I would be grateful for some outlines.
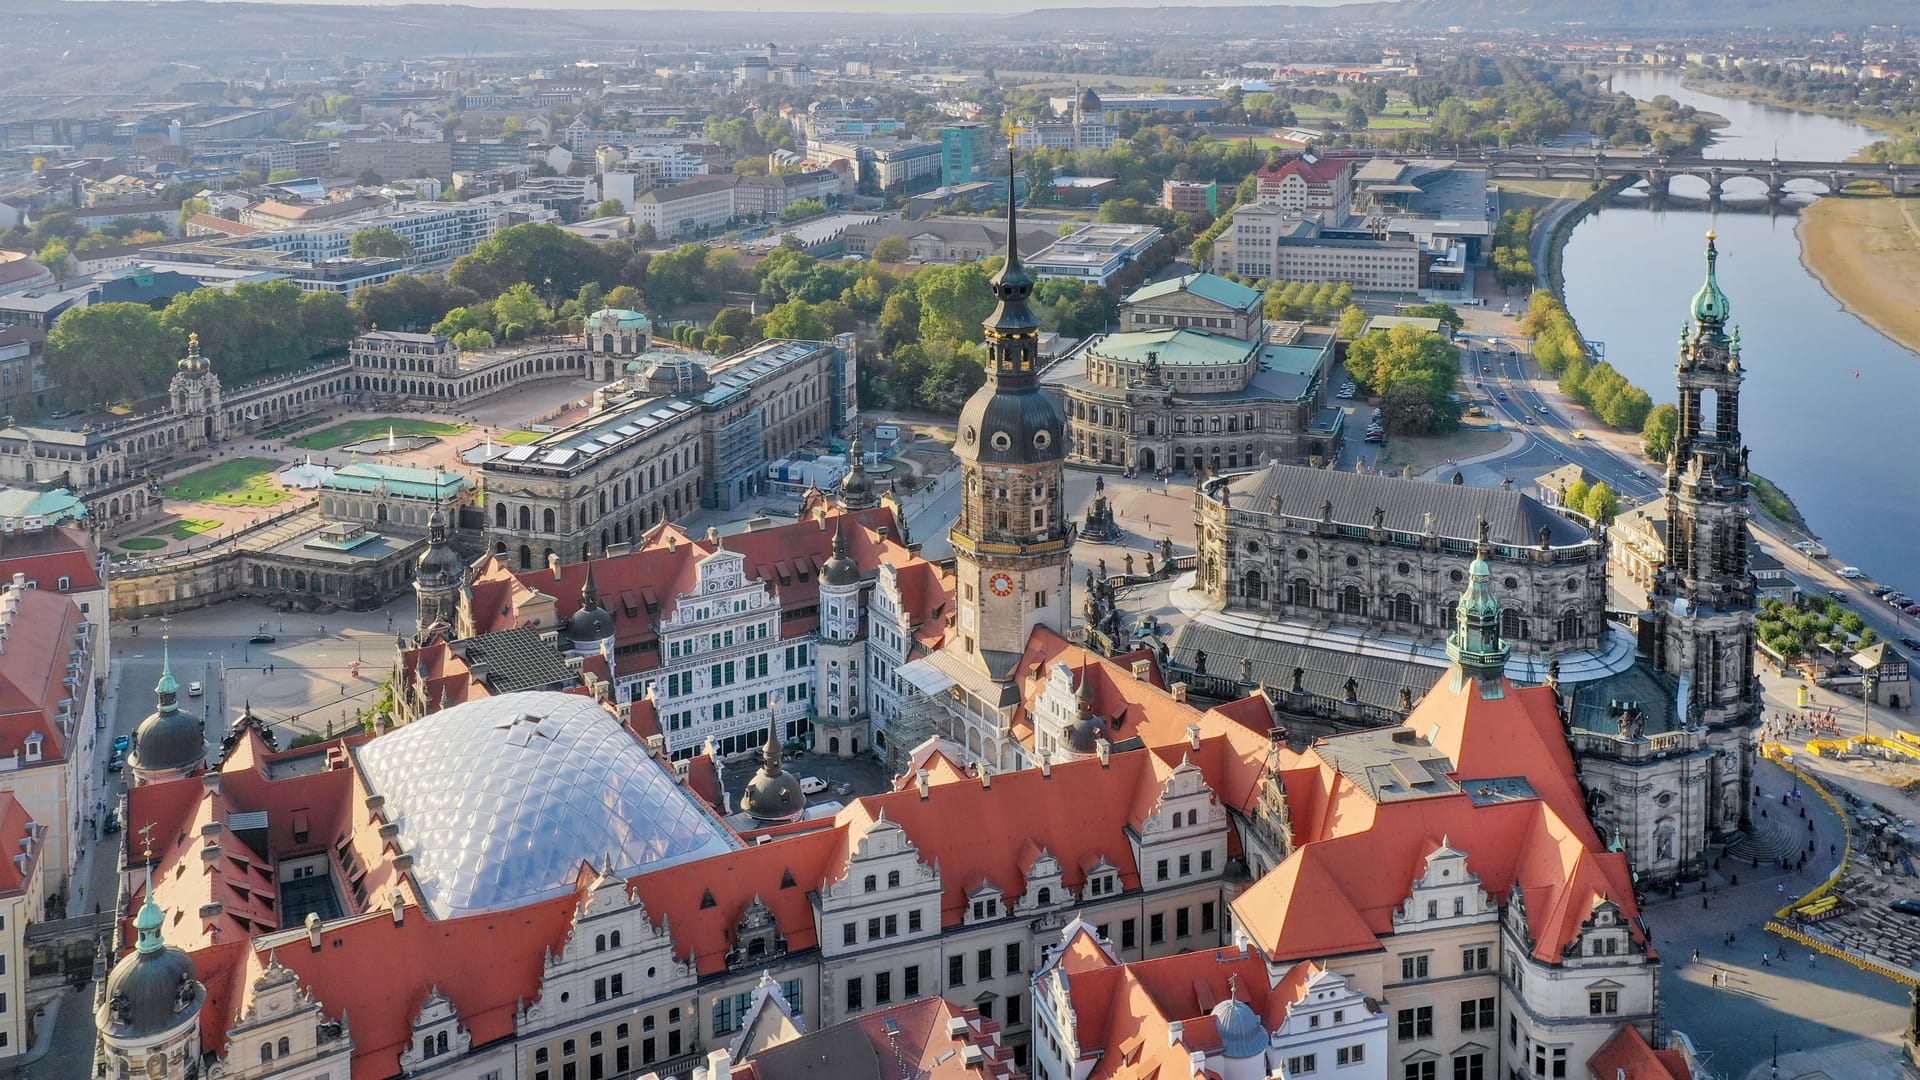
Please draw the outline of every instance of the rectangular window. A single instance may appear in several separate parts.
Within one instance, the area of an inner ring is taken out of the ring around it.
[[[1413,1008],[1399,1009],[1397,1015],[1397,1030],[1398,1038],[1403,1041],[1432,1037],[1433,1033],[1432,1006],[1420,1006]]]
[[[1619,996],[1618,991],[1608,990],[1606,991],[1594,991],[1589,993],[1590,1015],[1596,1016],[1617,1014],[1619,1010]]]
[[[1183,878],[1190,876],[1191,872],[1191,856],[1187,854],[1183,854],[1179,856],[1179,876]]]
[[[978,950],[976,959],[977,979],[984,980],[991,978],[993,974],[993,950],[988,948]]]
[[[908,912],[908,928],[909,932],[919,932],[922,928],[922,912],[918,909],[914,909]]]
[[[1496,1024],[1496,999],[1491,997],[1460,1001],[1460,1025],[1462,1033],[1480,1030],[1492,1030]]]
[[[848,980],[845,987],[845,994],[846,1010],[851,1011],[857,1010],[863,1007],[863,986],[861,978],[856,977]]]
[[[1488,970],[1490,965],[1490,947],[1486,946],[1465,947],[1462,951],[1462,970],[1469,973]]]
[[[1021,997],[1017,995],[1007,998],[1005,1024],[1014,1025],[1020,1023],[1021,1017]]]
[[[1137,946],[1137,920],[1133,918],[1127,918],[1122,921],[1121,945],[1122,949],[1131,949]]]
[[[885,936],[890,937],[897,936],[898,932],[898,916],[894,914],[889,914],[884,917],[884,930]]]
[[[965,981],[964,974],[964,955],[954,955],[949,957],[949,969],[947,982],[949,987],[953,987],[963,985]]]
[[[1456,1056],[1453,1060],[1453,1080],[1486,1080],[1483,1055],[1478,1052]]]
[[[1362,1063],[1365,1059],[1365,1044],[1356,1044],[1352,1046],[1339,1048],[1336,1052],[1336,1066],[1345,1066]]]
[[[1555,1078],[1564,1078],[1568,1076],[1568,1051],[1565,1047],[1552,1049],[1551,1076]]]
[[[867,932],[868,940],[875,940],[881,937],[881,921],[878,917],[874,917],[867,920]]]
[[[1216,930],[1216,906],[1214,901],[1204,901],[1200,907],[1201,915],[1201,929],[1203,933],[1210,933]]]
[[[906,998],[911,999],[919,996],[919,965],[910,965],[905,968],[903,972],[902,986],[903,994]]]
[[[1022,951],[1020,943],[1014,942],[1005,945],[1005,970],[1010,973],[1016,973],[1022,970]]]
[[[880,972],[875,974],[875,986],[874,993],[876,1005],[884,1005],[891,1002],[891,972]]]
[[[857,929],[856,924],[850,922],[843,925],[843,944],[851,946],[857,944]]]
[[[1184,938],[1190,935],[1191,931],[1190,908],[1182,906],[1175,913],[1175,937]]]
[[[1167,880],[1169,876],[1169,862],[1165,859],[1157,860],[1156,873],[1157,875],[1156,880],[1163,881]]]
[[[1200,857],[1200,868],[1202,872],[1208,872],[1212,870],[1213,864],[1212,848],[1201,850]]]
[[[1159,944],[1163,942],[1165,937],[1165,913],[1152,913],[1149,919],[1149,944]]]
[[[1429,957],[1425,954],[1401,957],[1401,981],[1408,981],[1427,978],[1429,973]]]
[[[606,980],[603,978],[593,980],[593,997],[595,1002],[600,1002],[606,1000]]]
[[[1317,1068],[1317,1054],[1307,1054],[1288,1057],[1287,1074],[1290,1077],[1314,1073]]]
[[[1419,1062],[1409,1062],[1404,1064],[1403,1076],[1404,1080],[1436,1080],[1437,1074],[1437,1061],[1428,1060]]]

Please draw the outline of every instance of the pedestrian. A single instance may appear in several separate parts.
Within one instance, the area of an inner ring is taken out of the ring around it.
[[[1771,967],[1771,958],[1768,954],[1764,953],[1762,955],[1762,962],[1764,967]]]
[[[1809,967],[1811,968],[1815,967],[1815,954],[1809,951],[1808,958]]]
[[[1778,958],[1784,961],[1788,958],[1784,948],[1784,944],[1778,947]]]
[[[1701,954],[1699,947],[1695,947],[1692,951],[1692,960],[1697,963],[1700,960]]]
[[[1780,895],[1784,896],[1785,889],[1784,887],[1784,883],[1779,883],[1781,884],[1777,884],[1777,891]]]

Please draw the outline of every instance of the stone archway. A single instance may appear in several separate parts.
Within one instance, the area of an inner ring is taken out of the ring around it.
[[[1143,472],[1150,473],[1156,471],[1157,459],[1154,450],[1150,447],[1141,447],[1136,455],[1135,462],[1137,469]]]

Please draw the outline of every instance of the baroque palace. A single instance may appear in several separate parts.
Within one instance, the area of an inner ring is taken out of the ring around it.
[[[1658,963],[1622,857],[1589,822],[1552,688],[1513,685],[1492,564],[1470,560],[1447,643],[1448,662],[1404,724],[1326,738],[1299,752],[1276,738],[1277,713],[1260,693],[1203,711],[1150,653],[1106,657],[1065,640],[1071,525],[1060,513],[1066,417],[1038,385],[1030,277],[1011,252],[986,326],[992,371],[962,414],[963,513],[953,529],[952,612],[929,608],[901,676],[904,712],[929,722],[890,792],[811,806],[784,762],[774,698],[748,706],[766,746],[738,809],[719,788],[712,750],[674,761],[657,738],[658,700],[618,700],[622,663],[650,652],[623,620],[655,625],[658,670],[675,675],[677,620],[691,604],[756,609],[744,581],[796,589],[795,624],[818,618],[823,659],[867,566],[913,559],[861,547],[862,510],[824,507],[830,554],[732,551],[743,537],[711,538],[670,583],[634,582],[611,604],[610,559],[511,586],[495,569],[468,583],[457,560],[423,555],[423,649],[496,637],[495,647],[428,673],[428,704],[393,730],[284,751],[243,714],[213,762],[173,753],[182,725],[169,688],[135,740],[141,773],[124,812],[154,828],[127,841],[117,961],[99,994],[97,1076],[589,1078],[801,1075],[800,1062],[869,1048],[993,1076],[1300,1076],[1326,1070],[1357,1078],[1686,1076],[1687,1060],[1656,1026]],[[539,669],[512,656],[515,630],[588,674],[565,693],[538,688]],[[555,624],[461,635],[514,596]],[[908,1003],[943,996],[937,1030],[894,1021]],[[708,674],[729,645],[705,630],[693,650]],[[449,705],[442,692],[460,679],[479,690]],[[802,605],[801,567],[819,583]],[[497,663],[522,676],[490,685]]]

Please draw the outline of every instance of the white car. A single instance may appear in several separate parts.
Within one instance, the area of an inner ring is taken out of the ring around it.
[[[203,695],[203,686],[201,682],[195,681],[188,684],[187,691],[188,697],[198,697]]]
[[[1818,547],[1813,541],[1801,541],[1792,545],[1794,549],[1808,555]]]
[[[1858,568],[1853,566],[1844,566],[1838,572],[1839,576],[1848,579],[1859,579],[1864,577],[1864,573]]]
[[[810,796],[819,794],[827,790],[827,783],[818,777],[806,776],[801,779],[800,787],[803,793]]]

